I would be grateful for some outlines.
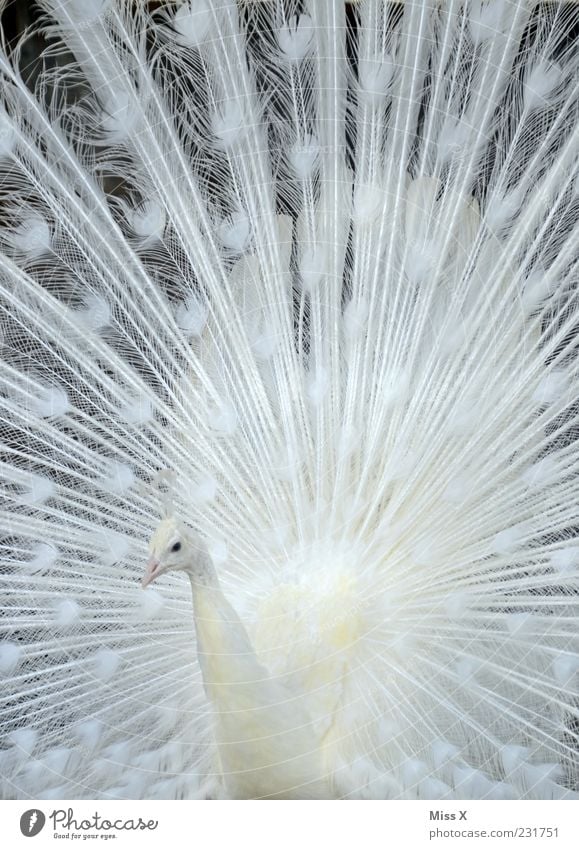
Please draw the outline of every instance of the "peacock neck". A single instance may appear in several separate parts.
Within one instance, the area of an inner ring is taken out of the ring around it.
[[[293,798],[291,788],[299,788],[299,793],[315,798],[327,798],[327,789],[320,790],[318,781],[321,770],[320,755],[310,718],[301,693],[292,693],[261,664],[242,621],[221,589],[213,564],[208,562],[201,571],[197,568],[189,574],[192,590],[198,659],[206,695],[212,707],[214,731],[219,753],[219,768],[230,798]],[[285,765],[280,773],[279,764]]]
[[[254,650],[246,630],[236,611],[223,593],[216,571],[208,554],[202,562],[197,561],[188,573],[191,585],[198,654],[203,657],[202,670],[205,674],[208,660],[212,663],[215,656],[223,671],[228,664],[222,655],[225,646],[231,653],[231,673],[234,679],[238,678],[240,669],[249,662],[257,663]],[[236,657],[241,652],[245,663],[240,663]],[[239,667],[235,673],[236,662]]]
[[[219,580],[214,566],[209,553],[205,550],[201,550],[190,563],[186,571],[190,581],[194,598],[197,591],[221,591]]]

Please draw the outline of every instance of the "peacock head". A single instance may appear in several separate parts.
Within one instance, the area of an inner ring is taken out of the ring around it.
[[[161,575],[169,571],[190,571],[197,549],[192,543],[186,527],[172,516],[162,520],[157,527],[149,543],[149,557],[142,583],[142,588],[146,587]]]

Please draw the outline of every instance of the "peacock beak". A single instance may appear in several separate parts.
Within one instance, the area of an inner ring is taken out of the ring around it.
[[[151,583],[161,574],[160,561],[151,555],[146,566],[145,573],[143,577],[141,585],[143,589]]]

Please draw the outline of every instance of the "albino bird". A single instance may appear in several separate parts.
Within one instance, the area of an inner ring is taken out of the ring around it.
[[[0,40],[0,436],[1,444],[0,797],[124,799],[179,798],[575,799],[579,792],[579,521],[578,432],[579,4],[517,0],[362,0],[349,4],[336,0],[176,0],[162,5],[115,0],[38,0],[42,16],[18,41]],[[171,510],[159,525],[157,481],[168,470],[172,477]],[[33,68],[25,65],[31,36],[45,45]],[[138,588],[152,533],[144,590]]]
[[[327,798],[331,790],[322,780],[323,761],[320,741],[303,701],[304,694],[285,686],[284,681],[271,676],[258,660],[243,624],[222,591],[214,568],[206,550],[192,545],[184,526],[171,519],[165,519],[158,527],[151,541],[149,561],[143,583],[143,588],[168,570],[185,571],[190,579],[193,597],[198,656],[206,694],[215,711],[214,732],[218,747],[218,773],[230,798]]]

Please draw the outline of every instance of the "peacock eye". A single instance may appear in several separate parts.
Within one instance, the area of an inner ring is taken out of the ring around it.
[[[177,542],[172,546],[171,551],[174,552],[178,552],[181,548],[181,542]]]

